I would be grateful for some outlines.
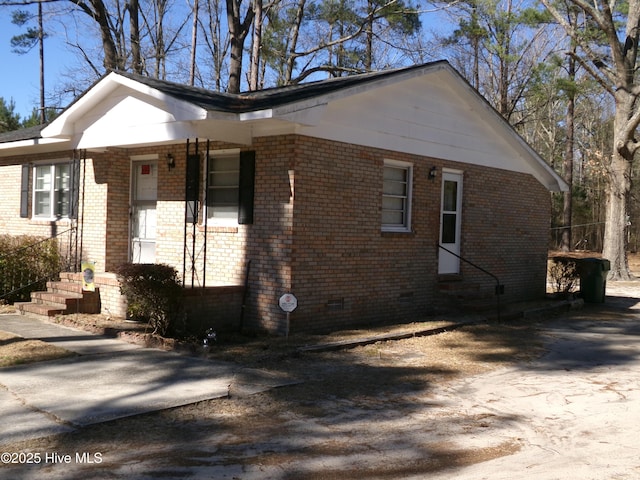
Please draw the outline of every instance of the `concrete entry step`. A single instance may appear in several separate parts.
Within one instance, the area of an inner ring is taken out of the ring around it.
[[[15,306],[18,312],[22,315],[29,315],[36,318],[45,319],[53,317],[60,314],[79,313],[96,314],[100,313],[101,308],[99,291],[91,292],[83,291],[82,284],[78,281],[73,281],[71,276],[67,276],[64,281],[53,281],[47,282],[47,291],[31,292],[31,302],[16,302]]]

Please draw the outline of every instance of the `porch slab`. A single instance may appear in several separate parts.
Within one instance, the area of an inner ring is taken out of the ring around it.
[[[0,446],[18,441],[71,430],[87,425],[232,395],[249,395],[287,384],[297,383],[296,379],[262,370],[242,368],[234,364],[181,355],[160,350],[144,348],[38,320],[12,315],[0,315],[0,329],[28,338],[36,338],[56,344],[80,354],[76,357],[0,369],[0,416],[3,420],[3,428],[0,434]]]

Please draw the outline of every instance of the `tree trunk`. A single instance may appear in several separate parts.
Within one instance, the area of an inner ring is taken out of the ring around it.
[[[132,68],[134,73],[141,74],[143,73],[143,65],[141,57],[139,22],[139,7],[138,0],[130,0],[129,6],[130,24],[130,37],[132,60]]]
[[[287,85],[291,83],[296,58],[295,52],[297,48],[299,34],[304,15],[305,1],[307,0],[299,0],[297,7],[295,21],[293,25],[292,24],[290,39],[286,62],[286,72],[284,82]]]
[[[38,34],[39,50],[40,72],[40,123],[44,125],[46,122],[45,87],[44,53],[44,41],[43,18],[42,2],[38,2]]]
[[[239,93],[241,84],[242,66],[244,43],[254,17],[254,11],[253,6],[249,7],[246,15],[244,21],[241,21],[240,15],[240,0],[226,0],[228,25],[230,36],[230,50],[229,73],[229,79],[227,89],[228,93]]]
[[[193,14],[192,35],[191,47],[190,62],[189,85],[193,86],[195,82],[196,59],[197,45],[198,19],[198,15],[199,5],[198,0],[194,0]]]
[[[611,270],[608,277],[612,280],[628,280],[632,278],[629,270],[627,254],[628,238],[627,232],[629,223],[627,199],[630,198],[631,176],[631,158],[625,158],[625,154],[632,157],[633,153],[627,151],[625,146],[614,150],[609,168],[609,180],[607,188],[606,217],[603,251],[603,257],[609,260],[611,264]],[[627,109],[619,105],[617,106],[614,128],[614,145],[626,145],[626,140],[623,129],[627,122],[625,113]]]
[[[630,197],[632,161],[635,151],[628,149],[629,141],[626,132],[631,111],[634,100],[632,96],[620,90],[616,95],[616,112],[614,122],[614,147],[611,162],[608,169],[608,176],[605,231],[603,247],[603,257],[609,260],[612,266],[608,277],[612,280],[628,280],[632,278],[629,270],[627,254],[628,238],[627,234],[629,221],[628,210],[628,201]]]
[[[93,16],[94,19],[98,24],[100,30],[104,55],[104,67],[108,70],[125,70],[121,57],[118,55],[114,39],[110,28],[107,10],[102,0],[90,0],[90,2],[95,12],[86,12]]]
[[[574,151],[574,141],[575,101],[575,91],[571,89],[568,93],[568,99],[566,119],[566,145],[565,154],[563,162],[563,173],[564,179],[569,187],[568,191],[564,192],[563,205],[563,226],[560,250],[567,252],[572,250],[572,210]],[[574,83],[576,74],[576,62],[574,56],[569,56],[568,61],[568,78],[570,82]],[[575,52],[575,46],[573,48]]]
[[[252,44],[250,60],[251,59],[249,81],[249,91],[255,91],[258,89],[260,66],[260,57],[262,42],[263,10],[262,0],[254,0],[255,11],[254,22],[254,30],[252,40]]]
[[[363,65],[366,71],[372,71],[373,59],[373,14],[375,7],[371,0],[368,0],[367,5],[367,12],[369,17],[366,21],[365,34],[366,41],[365,42],[365,51]]]
[[[480,45],[480,36],[478,32],[479,28],[478,21],[477,5],[474,0],[472,4],[472,28],[471,39],[473,51],[473,87],[478,90],[480,89],[480,71],[479,67]]]

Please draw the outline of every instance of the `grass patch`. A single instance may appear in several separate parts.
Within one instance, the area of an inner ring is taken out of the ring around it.
[[[5,332],[0,331],[0,367],[5,367],[57,359],[74,356],[75,353],[39,340],[27,339]]]

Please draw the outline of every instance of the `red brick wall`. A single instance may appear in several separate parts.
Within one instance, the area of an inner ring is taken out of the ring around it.
[[[286,316],[278,307],[278,297],[291,290],[297,297],[300,305],[291,315],[291,331],[334,329],[386,320],[415,320],[432,311],[437,301],[437,261],[442,167],[463,170],[462,255],[499,276],[505,287],[505,301],[538,296],[544,293],[546,256],[550,206],[549,194],[532,176],[499,170],[311,138],[292,135],[260,138],[250,147],[240,147],[256,151],[256,170],[254,224],[234,227],[211,227],[207,230],[206,285],[243,285],[247,263],[251,261],[244,322],[244,326],[284,334]],[[94,155],[86,162],[85,207],[81,218],[83,257],[96,262],[97,271],[108,271],[127,260],[129,233],[130,158],[134,155],[155,154],[159,158],[156,262],[172,264],[182,273],[184,249],[184,194],[186,158],[185,144],[124,150],[116,149]],[[382,172],[385,158],[413,163],[412,233],[381,233]],[[0,183],[5,207],[0,212],[0,230],[16,234],[27,233],[47,235],[52,226],[19,218],[20,166],[0,167]],[[195,286],[203,284],[204,230],[198,225],[195,230]],[[486,290],[493,289],[493,279],[462,264],[462,277]],[[171,152],[177,165],[172,171],[166,167],[166,155]],[[187,244],[191,250],[193,229],[187,228]],[[439,177],[430,181],[429,172],[436,165]],[[212,144],[210,149],[229,148],[234,145]],[[191,284],[191,274],[186,272],[187,285]],[[200,153],[205,153],[205,143],[200,143]],[[61,158],[59,153],[48,158]]]
[[[109,267],[106,251],[108,244],[108,219],[107,214],[108,196],[108,179],[104,174],[108,160],[105,155],[96,155],[81,163],[80,169],[84,174],[84,179],[80,183],[78,223],[79,237],[79,247],[82,259],[95,262],[96,273],[108,271]]]
[[[464,171],[462,227],[462,255],[496,274],[505,286],[505,301],[541,296],[544,292],[550,195],[532,176],[390,152],[308,138],[298,138],[296,147],[299,154],[295,164],[295,201],[292,263],[293,291],[298,298],[299,307],[291,316],[292,330],[328,330],[391,319],[403,321],[417,319],[433,311],[438,300],[437,285],[437,246],[438,241],[442,166]],[[385,158],[413,163],[412,233],[381,233],[382,166]],[[494,280],[462,264],[462,275],[465,281],[473,282],[483,289],[493,291]],[[438,167],[438,178],[430,181],[428,173],[433,166]]]
[[[505,286],[504,301],[525,300],[543,296],[545,292],[548,234],[550,226],[550,193],[531,176],[500,170],[464,165],[464,196],[463,200],[462,255],[496,275]],[[493,292],[495,281],[467,265],[462,264],[462,273],[466,280],[478,282],[485,291]]]
[[[294,164],[297,153],[294,136],[258,138],[254,145],[256,152],[256,167],[254,224],[247,227],[246,239],[247,251],[247,260],[251,260],[247,298],[247,316],[245,323],[250,327],[281,333],[285,332],[285,315],[278,307],[278,298],[293,288],[291,266],[292,244],[293,201],[289,173]]]
[[[295,165],[296,177],[293,260],[294,291],[299,301],[299,308],[291,316],[292,330],[328,330],[392,318],[409,321],[428,310],[435,286],[437,264],[435,250],[438,235],[439,183],[428,180],[428,172],[436,162],[429,159],[309,138],[298,138],[300,155]],[[409,233],[389,233],[381,231],[382,176],[385,159],[406,161],[414,163],[413,208],[413,231]]]

